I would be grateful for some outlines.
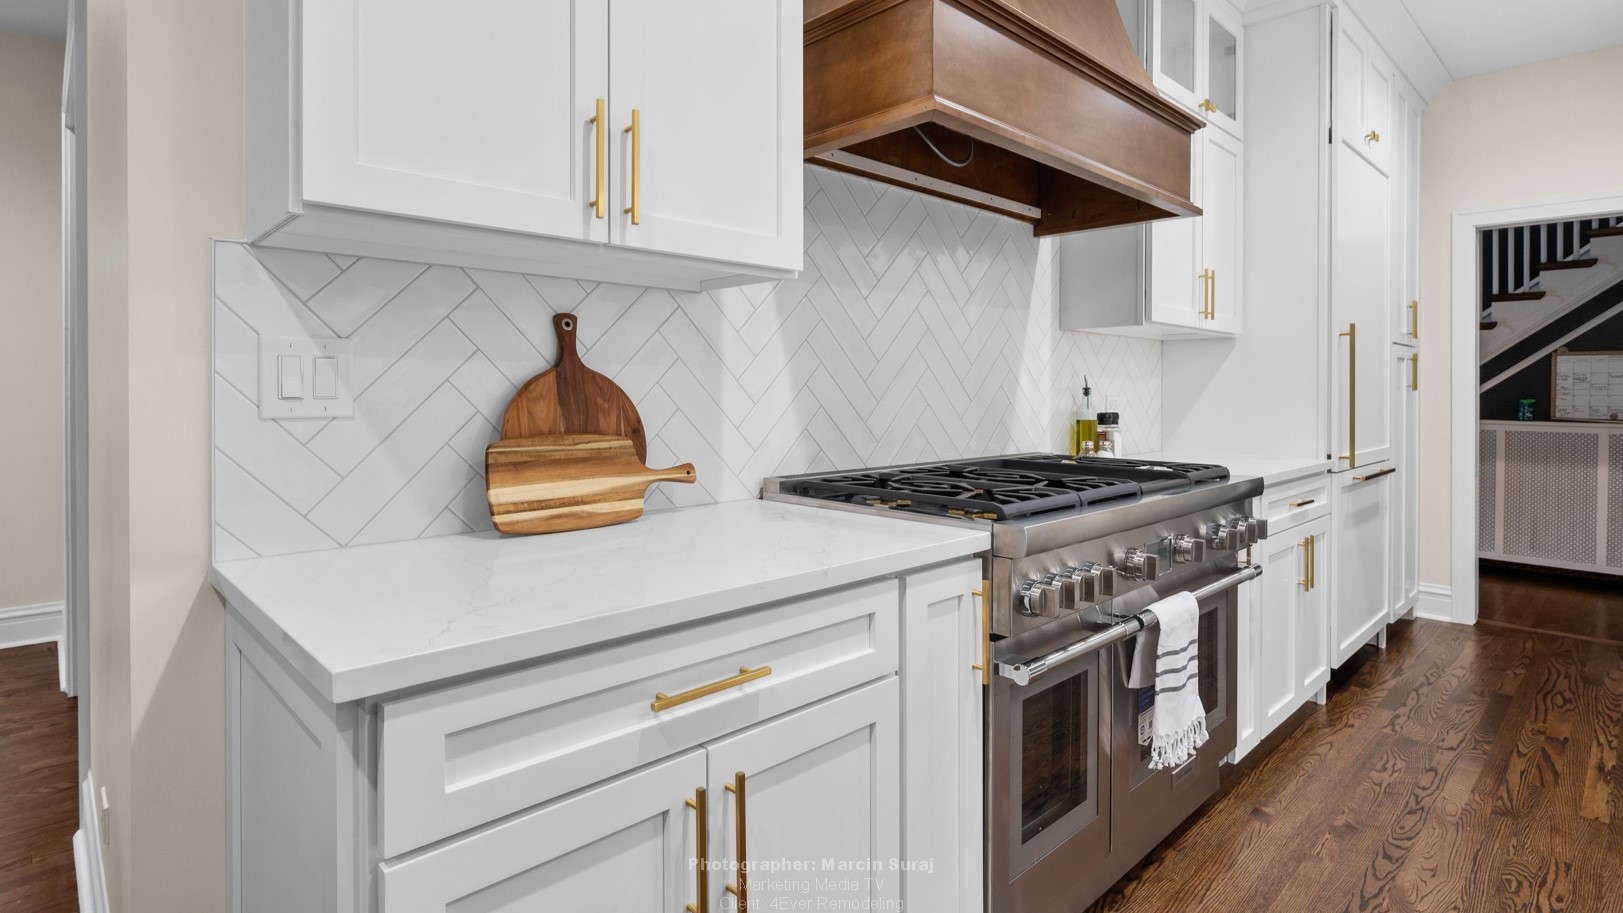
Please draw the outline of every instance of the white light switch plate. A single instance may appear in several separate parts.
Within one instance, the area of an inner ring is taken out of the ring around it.
[[[351,378],[353,359],[353,343],[346,339],[319,339],[261,336],[259,340],[259,414],[262,419],[323,419],[353,417],[354,411]],[[279,359],[284,356],[297,356],[300,364],[302,399],[279,398]],[[316,357],[334,358],[336,388],[332,397],[314,397],[314,366]]]

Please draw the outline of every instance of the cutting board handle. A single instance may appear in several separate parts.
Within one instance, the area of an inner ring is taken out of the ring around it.
[[[558,344],[559,363],[570,362],[577,364],[581,363],[577,344],[578,318],[573,313],[561,313],[553,315],[553,323]]]
[[[689,462],[663,470],[649,470],[649,475],[644,478],[650,483],[663,481],[667,482],[694,483],[696,479],[696,471],[694,465]]]

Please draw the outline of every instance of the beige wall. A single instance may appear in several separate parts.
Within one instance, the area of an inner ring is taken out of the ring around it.
[[[56,41],[0,31],[0,392],[0,425],[5,443],[0,444],[0,608],[61,601],[63,597],[62,392],[61,203],[61,107],[64,45]]]
[[[240,0],[89,0],[88,81],[92,455],[93,771],[111,793],[113,842],[108,858],[109,889],[118,913],[213,913],[225,909],[223,610],[208,583],[210,514],[209,490],[211,238],[242,235],[242,6]]]
[[[1450,372],[1452,216],[1457,212],[1623,193],[1623,123],[1606,96],[1623,82],[1623,46],[1463,80],[1447,87],[1430,103],[1423,120],[1421,267],[1422,288],[1421,385],[1421,580],[1428,583],[1452,586],[1450,566]],[[1475,311],[1460,318],[1475,323]]]

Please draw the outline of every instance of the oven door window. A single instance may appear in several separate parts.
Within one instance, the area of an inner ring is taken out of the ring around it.
[[[1029,687],[1013,689],[1012,701],[1010,827],[1011,870],[1018,872],[1100,818],[1099,788],[1101,711],[1100,668],[1097,655],[1064,668]]]

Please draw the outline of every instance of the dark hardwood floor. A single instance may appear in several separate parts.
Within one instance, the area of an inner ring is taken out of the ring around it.
[[[1480,575],[1479,620],[1486,623],[1562,634],[1623,644],[1623,578],[1601,579],[1549,573],[1534,569],[1483,562]]]
[[[1328,705],[1309,705],[1226,777],[1223,791],[1091,909],[1125,913],[1423,911],[1560,911],[1612,913],[1623,906],[1623,647],[1488,625],[1470,627],[1410,620],[1394,625],[1385,654],[1367,646],[1333,681]]]
[[[77,739],[76,702],[59,691],[55,644],[0,649],[0,910],[4,913],[77,913],[77,902],[72,837],[77,828]]]

